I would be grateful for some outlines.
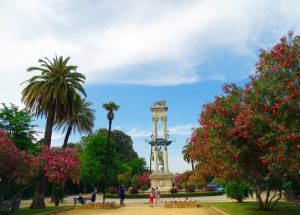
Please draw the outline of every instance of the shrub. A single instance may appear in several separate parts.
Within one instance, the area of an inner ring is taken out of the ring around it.
[[[150,188],[150,184],[145,184],[143,185],[142,185],[140,189],[144,191],[149,189]]]
[[[0,210],[0,214],[3,215],[11,215],[11,211],[7,208],[3,208],[1,209]]]
[[[190,186],[189,185],[187,189],[188,191],[189,192],[195,192],[195,186],[191,185]]]
[[[60,202],[63,198],[64,196],[64,192],[62,188],[58,186],[57,186],[53,188],[52,194],[52,198],[54,202],[55,206],[58,206]]]
[[[225,192],[227,196],[233,199],[236,199],[239,203],[243,202],[243,199],[248,198],[250,193],[251,194],[252,194],[250,185],[243,182],[231,182],[226,185]]]
[[[205,189],[207,191],[216,191],[216,187],[214,186],[206,186]]]
[[[288,193],[294,190],[295,188],[295,187],[292,181],[288,181],[284,183],[283,186],[283,190]]]
[[[170,193],[178,193],[178,191],[175,187],[170,189]]]
[[[119,192],[118,188],[114,187],[109,187],[109,193],[114,194],[118,194]]]
[[[138,189],[134,187],[132,187],[131,189],[130,187],[129,193],[132,194],[138,194]]]
[[[178,184],[177,186],[176,184],[176,188],[179,190],[183,189],[183,187],[182,186]]]
[[[190,197],[208,196],[216,196],[221,195],[224,193],[221,191],[213,191],[205,192],[201,191],[203,192],[195,192],[187,193],[187,196]],[[180,192],[176,193],[161,193],[160,196],[162,198],[167,198],[182,197],[180,198],[186,197],[186,193],[184,192],[180,193]],[[126,198],[131,199],[143,198],[145,199],[149,198],[149,195],[147,194],[128,194],[127,193]],[[109,194],[109,193],[105,196],[108,198],[115,198],[113,199],[119,198],[119,195],[115,194]]]
[[[211,183],[216,184],[222,187],[225,187],[226,183],[224,179],[218,178],[214,178]]]

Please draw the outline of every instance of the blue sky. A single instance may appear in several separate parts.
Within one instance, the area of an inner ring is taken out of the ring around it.
[[[191,168],[182,159],[181,150],[193,127],[197,126],[197,120],[203,104],[213,100],[214,96],[222,94],[221,88],[224,83],[235,82],[241,85],[247,81],[248,76],[254,73],[259,49],[271,47],[292,29],[296,34],[300,34],[300,2],[296,0],[252,1],[229,0],[169,1],[142,0],[112,1],[74,0],[16,1],[2,0],[0,12],[0,102],[22,105],[20,100],[22,87],[20,84],[34,74],[25,72],[28,67],[37,65],[37,59],[45,57],[52,58],[55,54],[71,57],[71,63],[78,66],[78,71],[86,75],[86,83],[87,99],[93,103],[93,107],[96,111],[96,129],[107,126],[106,113],[101,107],[102,103],[112,100],[120,104],[121,108],[116,114],[112,127],[124,131],[132,136],[135,150],[148,161],[150,147],[145,143],[145,139],[151,135],[151,117],[150,106],[154,100],[165,99],[169,108],[168,115],[168,129],[171,137],[177,141],[169,147],[170,170],[174,172],[180,172]],[[61,145],[64,136],[59,132],[53,132],[53,145]],[[43,132],[45,121],[37,119],[38,130]],[[79,141],[80,135],[73,135],[70,140],[74,142]]]

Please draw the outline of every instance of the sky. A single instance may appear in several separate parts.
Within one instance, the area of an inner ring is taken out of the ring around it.
[[[93,107],[96,111],[95,129],[108,127],[105,111],[101,107],[104,102],[113,101],[122,106],[115,115],[112,127],[123,131],[132,137],[135,150],[148,161],[151,147],[144,141],[152,134],[152,115],[150,107],[154,101],[164,99],[169,109],[167,113],[169,135],[173,142],[169,147],[169,168],[174,173],[192,169],[189,165],[182,160],[181,149],[191,134],[191,129],[199,126],[197,121],[203,105],[213,100],[215,96],[222,95],[222,84],[234,82],[241,85],[248,81],[249,75],[255,74],[255,68],[260,48],[267,49],[277,43],[280,38],[292,30],[296,35],[300,34],[300,0],[255,0],[251,1],[237,0],[206,0],[190,1],[121,0],[117,1],[103,0],[40,0],[21,1],[1,0],[0,19],[0,103],[13,103],[21,107],[21,91],[25,85],[20,84],[38,72],[26,72],[27,67],[38,66],[38,59],[45,57],[52,58],[56,55],[65,57],[71,56],[70,64],[79,66],[77,71],[86,76],[85,88],[87,93],[87,100],[93,103]],[[56,130],[53,135],[52,146],[62,145],[64,134]],[[45,125],[45,119],[36,119],[37,131],[43,132]],[[79,141],[81,135],[75,134],[69,139],[73,142]]]

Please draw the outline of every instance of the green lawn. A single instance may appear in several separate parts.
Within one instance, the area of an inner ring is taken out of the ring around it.
[[[67,205],[63,205],[61,206],[47,206],[46,208],[42,209],[37,209],[21,208],[14,213],[14,215],[32,215],[36,214],[45,215],[57,212],[60,212],[68,210],[75,208],[75,206]]]
[[[208,205],[206,204],[212,205],[232,215],[300,215],[300,207],[290,203],[284,202],[279,202],[275,207],[274,211],[261,211],[257,209],[257,203],[255,202],[238,203],[232,202],[223,202],[221,203],[214,203],[200,204],[203,205]]]

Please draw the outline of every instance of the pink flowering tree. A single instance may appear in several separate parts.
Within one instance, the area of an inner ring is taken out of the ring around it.
[[[80,162],[79,153],[77,148],[64,148],[66,149],[56,147],[52,147],[44,146],[42,152],[36,156],[36,168],[40,171],[44,173],[48,180],[48,182],[54,182],[62,186],[64,186],[67,179],[70,177],[73,183],[79,183],[79,172]]]
[[[29,179],[34,175],[34,171],[31,167],[32,161],[33,161],[33,157],[24,151],[17,148],[12,141],[3,130],[0,130],[0,209],[6,193],[11,185],[15,183],[22,184],[28,183]]]
[[[205,105],[199,119],[199,128],[195,129],[190,140],[193,144],[194,149],[191,156],[195,156],[200,168],[208,174],[218,178],[242,180],[251,184],[255,191],[259,208],[263,210],[273,209],[281,197],[283,182],[286,176],[292,175],[300,177],[300,148],[299,144],[300,134],[300,37],[293,37],[291,33],[288,38],[282,38],[280,42],[269,50],[262,50],[257,65],[257,73],[251,78],[251,82],[243,88],[238,87],[234,84],[224,85],[225,96],[216,97],[214,101]],[[263,199],[262,191],[266,194]]]
[[[148,172],[144,172],[143,174],[139,175],[136,176],[136,180],[138,188],[139,187],[141,187],[147,185],[145,186],[149,186],[151,185],[150,178],[149,179],[150,173]]]
[[[12,140],[8,137],[4,131],[0,130],[0,201],[0,206],[10,186],[15,183],[30,185],[38,178],[37,176],[43,173],[49,181],[64,186],[66,180],[70,177],[74,183],[78,183],[79,179],[79,168],[80,164],[79,153],[76,148],[68,148],[64,149],[60,148],[50,148],[45,145],[40,154],[34,156],[29,154],[16,147]]]

